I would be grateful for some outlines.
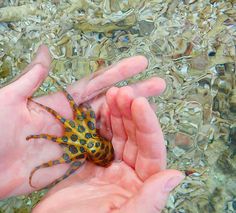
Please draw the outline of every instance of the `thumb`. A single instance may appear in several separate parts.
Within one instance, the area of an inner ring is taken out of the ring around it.
[[[15,95],[19,98],[24,98],[24,99],[32,96],[33,94],[38,88],[47,76],[49,71],[49,68],[51,63],[51,59],[50,54],[47,47],[43,45],[41,46],[40,46],[36,54],[36,56],[34,60],[29,64],[21,74],[18,79],[13,82],[12,84],[8,85],[9,86],[11,91],[13,91]]]
[[[32,96],[33,94],[38,88],[47,76],[49,70],[41,64],[35,64],[30,70],[13,83],[12,87],[14,87],[15,92],[18,97],[21,98],[28,98]]]
[[[176,170],[167,170],[159,172],[159,173],[152,176],[145,181],[144,184],[138,193],[138,194],[131,198],[121,211],[122,212],[151,213],[159,213],[162,211],[166,204],[170,191],[174,189],[184,178],[185,176],[180,172]]]

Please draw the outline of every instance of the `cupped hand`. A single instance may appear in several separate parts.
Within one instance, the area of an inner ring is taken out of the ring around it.
[[[155,115],[148,103],[143,97],[158,95],[163,91],[165,86],[164,81],[158,78],[154,78],[129,86],[121,88],[111,88],[105,93],[107,89],[115,83],[132,76],[144,70],[148,64],[143,56],[136,56],[121,61],[105,70],[100,71],[91,77],[82,80],[67,88],[78,104],[89,100],[96,113],[100,129],[100,134],[112,141],[115,149],[116,160],[108,169],[95,166],[87,162],[76,174],[59,184],[49,192],[46,198],[35,210],[39,212],[43,209],[54,208],[61,198],[61,209],[80,208],[77,203],[87,208],[84,212],[89,212],[87,207],[96,207],[95,203],[102,203],[100,212],[111,210],[125,212],[136,208],[140,213],[142,208],[138,206],[137,202],[146,208],[144,203],[156,199],[149,212],[163,208],[167,196],[170,190],[178,184],[183,177],[178,171],[170,170],[165,170],[166,164],[166,153],[161,130]],[[39,140],[29,143],[25,138],[31,134],[39,134],[44,132],[60,136],[63,132],[62,126],[51,116],[46,112],[28,101],[43,81],[47,77],[51,61],[50,55],[46,46],[40,46],[36,57],[17,80],[0,90],[0,127],[1,131],[0,166],[0,199],[15,195],[26,194],[33,191],[29,184],[29,175],[33,168],[43,163],[61,157],[62,151],[58,145],[44,140]],[[60,91],[51,95],[37,98],[37,101],[52,108],[64,117],[72,119],[72,112],[65,97]],[[60,165],[37,171],[33,178],[33,184],[42,187],[47,185],[65,172],[69,165]]]
[[[105,168],[96,166],[91,163],[87,163],[78,173],[68,178],[54,187],[38,205],[34,210],[33,213],[50,212],[72,212],[91,213],[95,212],[102,213],[109,212],[134,213],[159,213],[164,207],[168,196],[171,190],[178,185],[184,177],[180,172],[173,170],[166,170],[166,152],[163,140],[162,132],[155,114],[153,110],[145,98],[139,97],[134,88],[128,86],[121,88],[110,88],[106,94],[106,101],[102,107],[111,124],[112,134],[111,140],[115,150],[116,159],[109,168]]]

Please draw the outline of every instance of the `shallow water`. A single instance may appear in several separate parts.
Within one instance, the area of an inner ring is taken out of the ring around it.
[[[43,43],[48,45],[54,58],[52,66],[52,72],[64,82],[68,84],[103,67],[115,62],[122,58],[140,54],[145,55],[149,60],[149,66],[146,72],[120,84],[125,84],[148,78],[152,76],[160,76],[164,78],[168,85],[167,89],[161,97],[154,97],[149,100],[157,105],[157,113],[163,129],[168,150],[168,167],[184,171],[189,175],[177,189],[171,194],[166,208],[163,212],[173,213],[204,212],[236,212],[236,87],[235,66],[236,52],[235,47],[236,25],[236,4],[231,1],[205,1],[201,0],[171,1],[158,0],[148,1],[135,0],[113,1],[79,1],[71,0],[70,4],[65,1],[33,1],[20,0],[16,1],[0,1],[0,82],[3,86],[20,73],[23,68],[30,62],[38,46]],[[0,202],[0,212],[28,212],[43,194],[35,193],[28,197],[16,197]],[[48,79],[36,94],[41,95],[50,91],[54,85]]]

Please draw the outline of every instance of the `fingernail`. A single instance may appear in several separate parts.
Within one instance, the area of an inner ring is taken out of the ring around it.
[[[164,186],[164,190],[165,192],[169,192],[173,190],[178,184],[179,186],[179,183],[186,177],[183,175],[179,175],[181,176],[174,176],[169,179]]]

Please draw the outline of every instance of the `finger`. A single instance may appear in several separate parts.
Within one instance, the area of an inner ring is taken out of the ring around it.
[[[143,56],[134,56],[136,57],[132,57],[125,59],[122,60],[116,64],[109,67],[105,70],[101,72],[92,79],[89,81],[85,89],[83,94],[83,98],[90,99],[100,93],[104,90],[118,82],[126,79],[137,74],[142,71],[146,68],[148,63],[147,59]]]
[[[135,162],[136,156],[137,148],[134,141],[135,141],[134,134],[135,131],[133,127],[133,121],[129,119],[131,118],[130,104],[134,97],[143,96],[147,97],[153,95],[159,95],[165,88],[165,80],[155,77],[152,78],[135,84],[130,85],[130,87],[126,87],[118,89],[119,88],[111,88],[107,93],[107,102],[109,102],[111,113],[111,118],[113,129],[114,146],[118,148],[114,149],[120,154],[116,154],[120,157],[117,158],[120,159],[122,155],[125,159],[126,163],[127,163],[131,166],[133,166]],[[116,140],[122,132],[123,135],[125,133],[123,140]],[[119,90],[120,98],[115,101],[116,96]],[[130,134],[129,139],[131,139],[126,144],[127,135]],[[99,101],[93,105],[97,108]],[[123,115],[119,112],[123,111]],[[126,150],[124,152],[124,145]],[[120,128],[121,125],[121,130]]]
[[[16,81],[9,85],[9,86],[14,92],[18,98],[25,98],[23,99],[30,97],[37,89],[41,84],[48,74],[50,64],[51,60],[50,59],[50,55],[48,50],[45,46],[41,46],[38,50],[35,58],[29,66],[23,71],[23,75],[20,76]]]
[[[147,80],[141,81],[137,83],[129,85],[132,88],[135,95],[135,97],[143,96],[144,97],[156,96],[161,94],[165,89],[165,82],[163,79],[156,77],[154,77]],[[100,107],[104,101],[104,97],[102,96],[100,96],[100,97],[93,100],[92,105],[93,109],[97,112]],[[154,106],[153,108],[155,108]]]
[[[51,56],[49,51],[46,45],[41,45],[38,49],[36,53],[36,55],[32,62],[22,71],[24,72],[28,72],[34,65],[39,64],[40,64],[45,67],[49,67],[51,63]]]
[[[110,120],[113,137],[112,135],[112,142],[115,152],[115,159],[119,159],[118,160],[122,159],[125,142],[127,138],[124,128],[122,118],[117,105],[116,98],[119,89],[115,87],[113,87],[109,89],[106,94],[106,99],[108,106],[110,110]]]
[[[132,87],[135,94],[135,96],[140,96],[147,97],[154,96],[158,96],[164,91],[166,87],[166,83],[165,83],[164,79],[156,77],[153,77],[147,80],[141,81],[137,83],[129,85]]]
[[[134,168],[136,160],[138,148],[137,149],[136,136],[136,129],[135,124],[132,119],[131,112],[131,104],[135,97],[134,93],[133,88],[129,87],[130,86],[126,86],[119,89],[116,99],[116,102],[120,111],[124,127],[127,137],[123,153],[123,160],[130,166]]]
[[[116,64],[110,66],[105,69],[95,73],[93,77],[89,79],[85,78],[67,87],[68,92],[71,94],[77,104],[88,101],[95,97],[102,92],[107,90],[107,88],[120,81],[130,77],[142,71],[146,68],[148,63],[146,58],[143,56],[136,56],[121,60],[121,61]],[[71,113],[68,113],[64,111],[62,112],[63,107],[57,103],[56,99],[63,103],[64,98],[61,93],[57,93],[51,96],[47,96],[39,100],[43,102],[47,102],[49,107],[55,107],[55,110],[63,114],[61,115],[66,116],[64,115],[70,116]],[[91,104],[93,108],[97,113],[101,106],[104,101],[104,96],[95,99]]]
[[[112,137],[112,133],[110,119],[111,115],[110,117],[110,110],[108,105],[105,101],[105,103],[103,103],[100,115],[100,119],[98,118],[96,119],[99,119],[99,124],[96,124],[96,128],[100,130],[99,131],[100,135],[111,141]]]
[[[154,212],[158,213],[162,212],[162,211],[166,204],[170,191],[171,191],[183,180],[185,176],[180,172],[175,170],[164,170],[166,171],[159,172],[159,173],[152,176],[144,182],[144,184],[140,190],[137,195],[136,195],[125,204],[120,210],[120,212],[132,212],[141,213],[145,212],[146,213],[150,213]]]
[[[164,141],[164,139],[161,128],[155,113],[152,109],[148,102],[145,98],[141,97],[135,99],[132,104],[131,109],[132,117],[135,123],[136,131],[136,139],[138,148],[138,152],[135,167],[137,173],[142,180],[144,180],[153,174],[165,168],[166,166],[166,151]]]

